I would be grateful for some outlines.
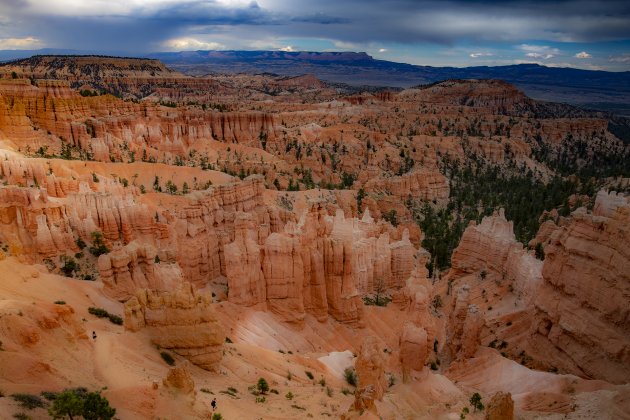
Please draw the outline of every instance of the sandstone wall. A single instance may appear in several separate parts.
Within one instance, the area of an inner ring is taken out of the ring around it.
[[[175,291],[167,291],[141,290],[125,304],[125,327],[132,332],[146,329],[151,341],[161,348],[168,349],[186,358],[196,365],[208,370],[216,370],[221,361],[223,354],[223,344],[225,340],[225,333],[217,318],[212,305],[212,297],[208,294],[197,293],[189,283],[181,283]]]
[[[583,207],[573,213],[569,224],[553,232],[545,249],[545,259],[543,270],[544,284],[535,303],[536,315],[532,333],[534,341],[533,349],[550,364],[577,374],[618,383],[626,382],[630,375],[630,310],[628,306],[630,299],[630,250],[627,246],[630,242],[630,202],[627,197],[600,191],[597,196],[593,212],[589,215]]]

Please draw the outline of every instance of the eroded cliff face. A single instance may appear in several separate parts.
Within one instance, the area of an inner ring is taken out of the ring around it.
[[[532,331],[532,352],[545,360],[548,364],[576,374],[621,383],[630,378],[630,312],[628,305],[630,294],[630,251],[627,245],[630,241],[630,203],[626,197],[600,191],[597,196],[593,212],[588,214],[583,207],[572,213],[570,224],[557,229],[550,237],[545,247],[545,259],[542,272],[544,281],[535,304],[535,319]]]
[[[491,280],[508,283],[514,292],[524,301],[531,300],[542,281],[541,271],[542,267],[542,261],[538,260],[516,240],[513,230],[513,223],[506,220],[503,209],[489,217],[485,217],[479,225],[472,224],[466,229],[458,246],[453,252],[452,267],[448,275],[449,280],[460,278],[474,274],[478,277],[476,282],[468,281],[476,286],[479,281],[492,288]],[[490,295],[490,289],[485,293]]]
[[[375,223],[367,211],[362,220],[346,217],[339,209],[334,217],[327,214],[322,201],[312,201],[308,211],[302,215],[298,221],[286,224],[284,230],[267,236],[261,236],[247,215],[238,215],[239,226],[235,241],[226,246],[226,270],[230,292],[228,298],[231,302],[249,305],[267,302],[269,309],[287,321],[301,323],[306,313],[310,313],[322,322],[330,315],[338,321],[361,326],[363,314],[362,296],[374,292],[377,288],[394,291],[402,288],[413,267],[415,250],[406,233],[400,241],[390,241],[390,226]]]
[[[549,162],[536,159],[541,150],[550,158],[567,146],[567,139],[586,142],[587,153],[626,147],[608,131],[605,119],[537,117],[543,108],[503,82],[447,81],[427,88],[345,96],[312,77],[278,79],[268,75],[183,78],[152,62],[103,61],[97,73],[110,90],[125,89],[122,100],[111,95],[83,96],[76,89],[95,89],[83,58],[75,70],[64,67],[52,76],[50,62],[18,76],[34,76],[34,81],[0,78],[0,266],[45,263],[37,268],[94,282],[55,278],[55,296],[73,301],[78,309],[51,303],[48,293],[33,307],[30,294],[42,294],[37,273],[14,278],[12,270],[0,284],[12,298],[0,302],[0,332],[12,358],[22,351],[44,358],[52,335],[60,336],[56,355],[66,351],[66,342],[81,342],[81,359],[134,370],[138,411],[128,417],[163,415],[158,402],[183,399],[203,406],[203,399],[194,399],[196,385],[218,390],[229,384],[242,392],[264,374],[281,392],[279,399],[322,415],[319,384],[311,384],[299,371],[316,372],[335,391],[330,396],[330,411],[340,414],[350,406],[348,417],[458,417],[472,389],[484,389],[484,404],[497,391],[506,391],[491,401],[493,417],[534,409],[571,411],[592,389],[621,390],[603,382],[579,382],[584,387],[573,396],[568,387],[576,378],[531,370],[557,370],[616,382],[628,382],[628,198],[600,192],[592,214],[582,210],[561,218],[554,209],[530,246],[543,243],[546,255],[544,262],[516,241],[512,225],[501,211],[468,226],[453,256],[450,272],[436,273],[431,280],[426,268],[431,256],[418,246],[422,239],[416,205],[426,203],[442,209],[451,194],[449,177],[458,160],[462,166],[482,161],[507,173],[532,169],[532,178],[545,181],[554,175]],[[79,318],[90,306],[101,305],[119,314],[124,305],[126,334],[106,320],[88,319],[100,341],[88,340]],[[169,349],[204,369],[221,370],[222,376],[179,365],[168,374],[154,347]],[[337,390],[353,353],[360,382],[353,399]],[[220,402],[236,418],[261,407],[245,398]],[[105,377],[127,396],[131,388],[100,367],[85,376]],[[297,383],[305,390],[291,403],[280,397]],[[102,357],[110,343],[126,350],[115,358]],[[370,305],[378,294],[392,299],[385,307]],[[208,411],[177,412],[181,417],[207,416]],[[268,413],[287,415],[279,401]],[[124,71],[130,77],[126,86],[114,73]],[[41,363],[48,376],[64,376]],[[387,385],[386,374],[403,381]],[[297,381],[282,385],[287,374]]]
[[[453,254],[453,267],[448,276],[450,305],[447,332],[449,336],[449,351],[454,360],[472,357],[480,343],[496,347],[510,357],[540,369],[557,370],[618,383],[628,379],[628,331],[629,313],[626,307],[629,294],[630,259],[624,244],[628,242],[628,223],[630,204],[625,196],[599,191],[593,211],[588,213],[585,207],[575,211],[559,227],[549,221],[542,225],[537,239],[543,240],[544,261],[539,260],[515,241],[511,224],[500,214],[485,218],[479,226],[472,225],[465,231],[460,244]]]
[[[223,355],[223,344],[225,340],[225,333],[217,319],[210,295],[198,292],[188,283],[181,283],[176,290],[168,292],[162,292],[144,289],[137,292],[136,296],[128,300],[125,305],[125,328],[133,332],[145,330],[153,343],[161,348],[170,349],[174,352],[186,358],[194,364],[208,370],[217,370]]]

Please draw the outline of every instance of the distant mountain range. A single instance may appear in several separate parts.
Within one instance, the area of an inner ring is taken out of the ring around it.
[[[541,66],[536,64],[524,64],[492,67],[484,66],[462,68],[422,66],[375,59],[366,53],[348,52],[294,52],[272,51],[187,51],[183,52],[161,52],[144,55],[162,61],[170,68],[186,74],[198,76],[214,73],[272,73],[285,76],[312,74],[329,83],[341,83],[357,86],[374,86],[402,88],[449,79],[499,79],[514,84],[529,96],[539,100],[568,103],[582,107],[613,112],[619,115],[630,116],[630,72],[611,72]],[[0,51],[0,60],[26,57],[36,54],[77,54],[77,51],[48,49],[35,51]]]

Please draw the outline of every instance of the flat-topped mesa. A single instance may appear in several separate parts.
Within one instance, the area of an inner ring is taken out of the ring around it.
[[[468,80],[449,80],[415,88],[404,91],[400,96],[413,97],[426,102],[466,106],[484,110],[496,114],[519,115],[535,115],[535,103],[516,87],[506,82],[498,80],[480,80],[470,79]]]
[[[92,56],[33,56],[33,57],[0,64],[0,73],[10,74],[14,73],[19,77],[36,80],[38,85],[43,81],[55,79],[64,81],[72,87],[94,95],[104,92],[112,93],[118,96],[140,99],[152,95],[173,99],[185,99],[190,96],[181,93],[193,90],[210,94],[216,94],[222,89],[215,81],[209,78],[193,78],[171,70],[158,60],[139,58]]]
[[[122,77],[137,74],[154,77],[176,74],[159,61],[154,59],[82,55],[38,55],[31,57],[0,64],[0,70],[7,72],[22,70],[27,71],[36,78],[61,79],[72,77],[100,78],[107,77]]]
[[[125,304],[125,328],[134,332],[145,329],[153,343],[164,349],[168,349],[186,358],[195,365],[207,370],[216,370],[221,362],[225,337],[224,331],[217,318],[212,305],[212,297],[208,294],[196,292],[190,283],[182,283],[177,290],[169,291],[139,290],[136,295]]]
[[[574,211],[568,224],[555,230],[544,247],[545,259],[542,272],[544,281],[535,304],[536,311],[531,340],[532,357],[541,358],[546,364],[578,375],[606,380],[615,383],[625,383],[630,375],[630,336],[627,329],[630,324],[630,310],[628,306],[630,293],[630,198],[601,190],[597,195],[593,212],[588,214],[584,207]]]

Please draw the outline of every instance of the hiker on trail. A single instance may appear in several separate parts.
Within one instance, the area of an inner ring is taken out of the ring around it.
[[[211,401],[211,405],[214,412],[215,411],[217,403],[216,402],[216,398],[213,398],[212,403]]]
[[[92,338],[95,340],[97,337],[96,333],[94,330],[92,333]]]

